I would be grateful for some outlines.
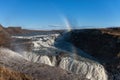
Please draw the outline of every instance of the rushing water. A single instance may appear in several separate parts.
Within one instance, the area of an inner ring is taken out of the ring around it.
[[[42,35],[32,36],[19,36],[14,36],[14,38],[24,38],[28,39],[30,37],[32,41],[33,45],[32,51],[30,52],[25,51],[21,51],[20,54],[23,58],[31,62],[37,63],[41,63],[46,64],[50,66],[59,67],[70,72],[75,73],[73,74],[78,74],[82,77],[83,76],[88,79],[91,80],[107,80],[107,75],[106,71],[102,65],[97,62],[93,61],[94,60],[91,56],[84,52],[79,49],[76,48],[70,43],[66,41],[69,39],[70,34],[63,33],[63,35],[57,34]],[[78,54],[80,55],[77,55]]]

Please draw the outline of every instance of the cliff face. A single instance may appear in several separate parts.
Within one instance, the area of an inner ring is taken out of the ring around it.
[[[94,30],[82,30],[84,31],[80,30],[82,31],[77,30],[70,32],[71,36],[70,37],[70,42],[76,46],[77,47],[81,49],[87,53],[88,53],[98,59],[102,62],[110,62],[114,60],[119,58],[119,55],[118,57],[120,50],[120,34],[118,35],[114,35],[113,33],[111,34],[107,33],[107,31],[103,33],[102,30],[98,30],[92,29]],[[108,31],[109,33],[109,30]]]

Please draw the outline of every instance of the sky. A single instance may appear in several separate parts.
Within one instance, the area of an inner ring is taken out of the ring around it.
[[[94,28],[105,27],[109,27],[120,26],[120,0],[0,0],[0,24],[1,24],[6,27],[11,26],[21,26],[22,28],[29,29],[62,29],[66,28],[66,24],[69,22],[72,28],[87,28],[89,27]]]

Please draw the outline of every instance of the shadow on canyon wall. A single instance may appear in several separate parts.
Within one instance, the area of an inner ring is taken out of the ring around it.
[[[78,48],[89,55],[95,58],[101,62],[106,62],[108,63],[115,60],[119,59],[120,51],[120,36],[113,35],[109,34],[106,32],[106,33],[101,30],[97,29],[84,29],[82,30],[73,30],[69,32],[64,33],[62,36],[60,36],[56,39],[55,46],[59,48],[64,49],[65,47],[66,51],[68,48],[68,51],[72,51],[73,50],[72,47],[74,46],[77,51],[75,52],[79,55],[82,55],[77,52],[80,52],[76,49]],[[61,42],[61,43],[59,42],[60,40]]]
[[[114,74],[118,74],[119,77],[120,69],[120,32],[119,34],[120,29],[114,28],[116,29],[112,28],[109,28],[111,29],[87,29],[77,30],[73,30],[69,32],[63,33],[65,34],[61,36],[61,34],[56,40],[55,45],[57,48],[64,49],[70,52],[76,53],[76,54],[98,62],[103,65],[108,73],[109,77],[108,79],[110,79]],[[115,76],[114,79],[114,80],[118,80]],[[81,53],[82,50],[82,55]]]

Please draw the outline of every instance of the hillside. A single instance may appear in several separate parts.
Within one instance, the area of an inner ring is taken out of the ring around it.
[[[0,27],[0,46],[9,47],[10,47],[10,44],[11,38],[9,34],[4,28],[1,24]]]

